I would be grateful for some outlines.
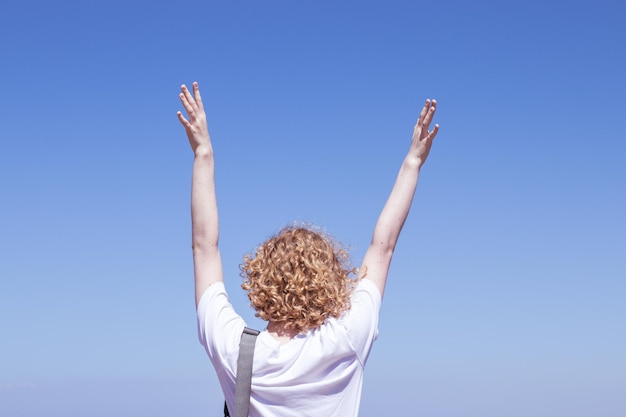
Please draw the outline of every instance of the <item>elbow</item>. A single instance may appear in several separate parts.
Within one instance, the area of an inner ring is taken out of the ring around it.
[[[194,242],[192,246],[193,259],[213,259],[219,255],[219,249],[217,243],[213,245],[197,244]]]
[[[205,227],[194,227],[192,230],[192,248],[194,251],[199,250],[207,250],[211,248],[217,248],[219,236],[216,230],[212,230]]]
[[[195,252],[200,251],[204,251],[213,249],[217,249],[218,245],[218,244],[217,240],[213,242],[209,242],[200,240],[195,240],[195,238],[192,242],[192,250]]]
[[[392,256],[395,249],[395,244],[385,240],[372,239],[370,244],[370,248],[376,253],[377,253],[379,257],[391,259]]]
[[[212,237],[201,233],[199,234],[194,233],[192,240],[192,250],[194,254],[199,252],[202,253],[207,253],[213,252],[218,250],[218,237],[216,236]]]

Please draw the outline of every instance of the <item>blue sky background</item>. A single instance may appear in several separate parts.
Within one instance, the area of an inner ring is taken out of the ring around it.
[[[408,146],[416,116],[425,97],[438,98],[440,131],[422,175],[412,211],[396,251],[381,314],[380,333],[366,369],[361,417],[398,414],[435,417],[626,416],[626,127],[626,54],[626,7],[623,2],[299,1],[112,1],[5,1],[0,8],[0,191],[0,416],[219,416],[223,396],[196,335],[190,241],[189,195],[192,154],[176,117],[179,84],[200,81],[215,149],[223,263],[233,304],[252,326],[260,327],[239,288],[238,265],[243,255],[279,228],[295,220],[319,223],[350,248],[358,265]]]

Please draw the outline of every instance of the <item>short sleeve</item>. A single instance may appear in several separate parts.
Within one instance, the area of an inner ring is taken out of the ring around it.
[[[211,284],[202,296],[197,306],[198,332],[200,342],[205,348],[211,361],[217,366],[218,363],[223,364],[230,375],[235,370],[241,334],[245,326],[245,322],[235,311],[228,299],[223,282]]]
[[[378,334],[378,320],[382,297],[379,290],[374,283],[367,279],[362,279],[357,286],[354,291],[351,298],[351,309],[338,321],[346,328],[349,339],[362,365],[364,366],[371,350],[372,345]]]

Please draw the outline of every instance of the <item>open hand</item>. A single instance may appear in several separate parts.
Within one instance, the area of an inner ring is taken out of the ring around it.
[[[438,131],[440,125],[436,124],[430,132],[429,127],[435,113],[437,104],[436,100],[427,99],[415,126],[413,135],[411,148],[409,155],[416,158],[418,165],[421,166],[425,161],[429,154],[432,142]]]
[[[209,150],[211,145],[208,130],[206,116],[203,106],[198,84],[197,82],[193,82],[193,96],[185,85],[181,86],[181,92],[179,95],[180,100],[188,115],[188,119],[184,117],[180,111],[177,112],[178,119],[185,128],[191,148],[195,153],[200,148],[206,147]]]

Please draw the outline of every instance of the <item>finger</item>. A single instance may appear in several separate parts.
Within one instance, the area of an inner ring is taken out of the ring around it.
[[[193,109],[197,108],[195,100],[186,86],[187,85],[182,85],[181,89],[183,94],[189,105]]]
[[[423,123],[423,125],[427,130],[433,118],[436,111],[436,107],[437,103],[435,99],[434,99],[432,100],[431,101],[431,105],[428,110],[427,113],[424,118]]]
[[[431,140],[433,140],[437,134],[439,129],[439,125],[437,124],[436,123],[432,131],[429,135]]]
[[[182,125],[186,128],[190,127],[190,123],[189,122],[183,115],[179,110],[177,113],[178,118]]]
[[[188,115],[190,115],[194,114],[194,110],[191,104],[188,100],[184,93],[179,93],[179,98]]]
[[[193,82],[193,87],[194,95],[198,109],[202,111],[203,109],[203,105],[201,96],[198,83],[197,82]]]
[[[179,93],[179,95],[181,98],[181,100],[185,100],[186,101],[188,100],[184,93],[186,93],[185,92],[187,88],[185,84],[180,85],[181,93]],[[187,103],[190,105],[191,105],[191,103]]]
[[[424,138],[420,139],[421,143],[429,148],[430,148],[439,129],[439,125],[435,125],[433,130],[425,135]]]
[[[433,105],[431,105],[427,112],[427,113],[424,118],[422,124],[424,128],[428,129],[429,126],[432,120],[436,110],[436,107]]]
[[[423,122],[426,115],[427,115],[429,107],[430,107],[430,100],[428,99],[426,99],[424,106],[421,111],[418,120],[417,125],[422,125]]]

